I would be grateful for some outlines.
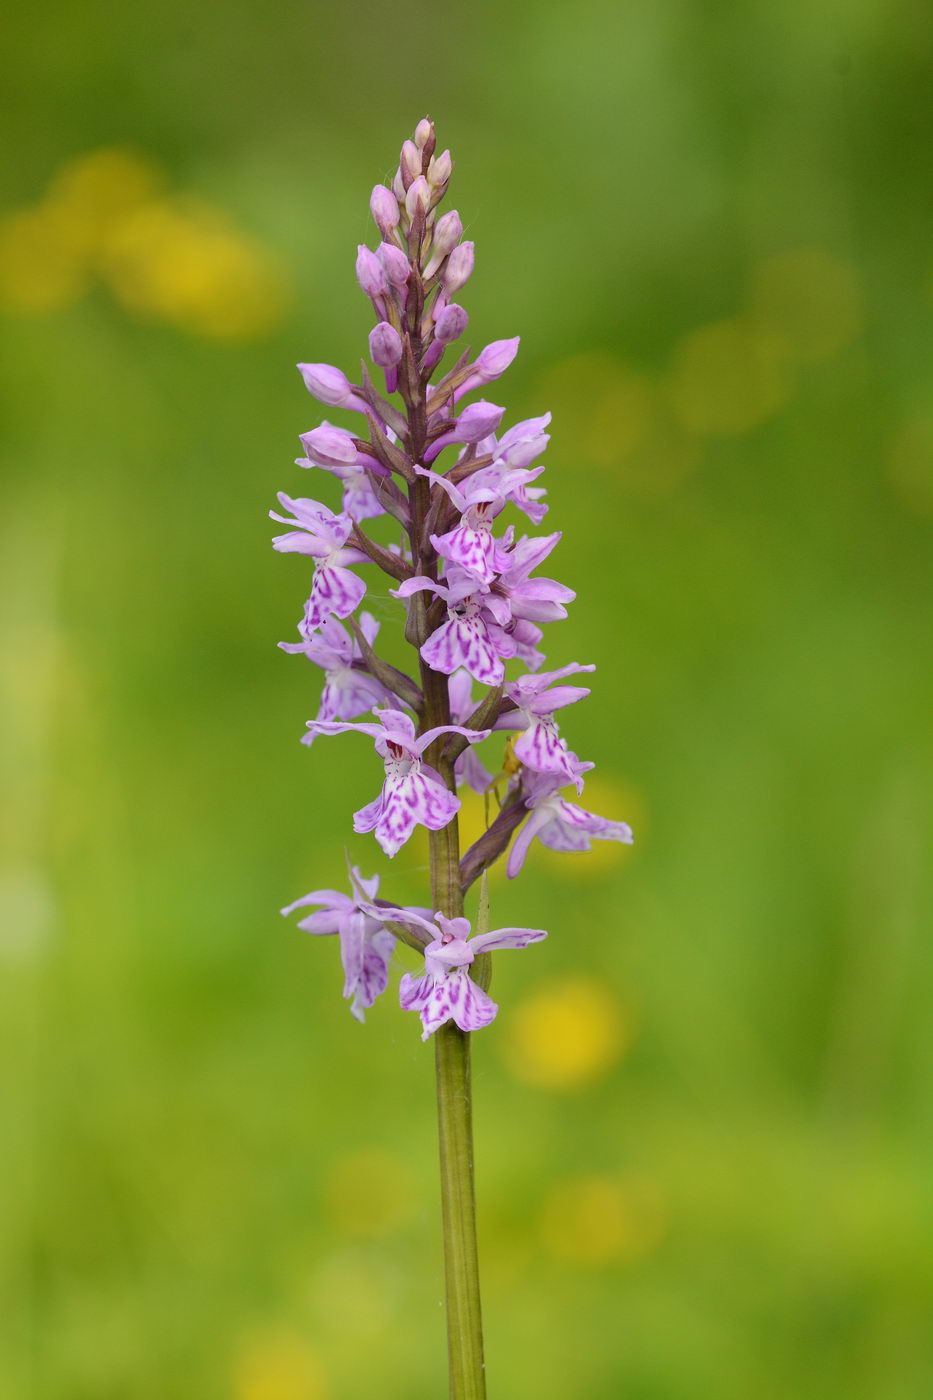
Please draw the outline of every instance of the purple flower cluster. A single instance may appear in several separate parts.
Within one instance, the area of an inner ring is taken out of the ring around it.
[[[517,876],[533,839],[557,851],[588,850],[593,839],[632,842],[628,825],[592,814],[566,795],[580,796],[591,763],[581,761],[562,736],[556,715],[590,694],[586,687],[556,683],[595,667],[573,663],[542,672],[544,626],[566,617],[573,590],[538,572],[562,538],[559,532],[531,536],[499,521],[514,509],[536,528],[548,513],[539,460],[548,443],[549,414],[501,427],[507,411],[482,397],[463,403],[501,378],[518,353],[519,337],[491,342],[475,357],[468,348],[445,366],[469,319],[455,299],[472,274],[475,254],[455,209],[439,214],[452,172],[450,153],[437,154],[434,127],[426,118],[403,146],[392,188],[376,185],[369,204],[381,241],[358,249],[355,274],[376,318],[358,384],[327,363],[298,365],[307,389],[322,405],[354,415],[349,428],[326,422],[299,436],[304,454],[296,464],[336,477],[342,489],[339,514],[318,500],[279,494],[280,512],[269,513],[288,530],[274,538],[274,548],[313,559],[311,588],[298,627],[300,641],[279,645],[305,656],[325,674],[320,703],[304,741],[353,729],[372,738],[385,769],[381,792],[354,815],[354,831],[372,833],[389,858],[398,852],[419,825],[440,833],[456,818],[461,784],[498,797],[499,811],[484,834],[459,860],[457,899],[508,847],[507,874]],[[376,884],[352,872],[353,897],[320,890],[287,907],[321,906],[299,925],[311,933],[339,933],[350,1008],[359,1018],[385,986],[396,936],[403,936],[424,954],[424,975],[402,978],[401,1006],[420,1012],[425,1038],[448,1019],[467,1031],[489,1024],[497,1008],[468,971],[478,953],[526,945],[545,936],[542,930],[506,929],[468,939],[468,921],[438,913],[433,918],[375,901]],[[375,653],[378,623],[360,607],[368,591],[360,566],[387,574],[405,613],[405,637],[417,651],[415,677]],[[488,772],[473,747],[501,731],[513,731],[497,778]],[[474,700],[473,682],[486,689]],[[509,662],[520,672],[507,680]]]

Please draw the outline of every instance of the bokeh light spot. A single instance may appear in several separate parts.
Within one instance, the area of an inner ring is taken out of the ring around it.
[[[341,1157],[333,1163],[324,1185],[324,1203],[328,1217],[334,1226],[346,1235],[368,1239],[382,1238],[396,1232],[410,1216],[410,1192],[408,1174],[402,1162],[387,1152],[374,1147]]]
[[[577,974],[543,985],[510,1011],[508,1032],[503,1042],[503,1053],[510,1070],[519,1079],[536,1087],[555,1090],[576,1090],[587,1086],[607,1074],[626,1050],[632,1038],[632,1023],[613,992],[600,980]]]
[[[617,1179],[610,1175],[585,1174],[559,1181],[548,1193],[542,1209],[541,1232],[545,1247],[557,1260],[585,1268],[596,1268],[615,1263],[635,1263],[653,1250],[664,1235],[666,1214],[660,1192],[651,1182],[635,1179]]]
[[[899,501],[911,512],[926,516],[933,516],[933,417],[912,419],[901,427],[890,444],[886,456],[886,467],[888,478]]]
[[[400,1280],[396,1270],[374,1255],[372,1251],[356,1247],[332,1255],[322,1261],[311,1281],[309,1303],[328,1334],[349,1338],[356,1345],[361,1337],[372,1340],[385,1334],[395,1321],[395,1305],[399,1294]]]
[[[281,1328],[269,1328],[256,1331],[243,1339],[235,1357],[233,1369],[233,1394],[236,1400],[330,1400],[332,1393],[317,1355],[299,1332]]]
[[[830,359],[854,338],[861,324],[861,298],[858,275],[852,266],[818,246],[789,251],[771,258],[762,264],[754,274],[749,298],[748,317],[763,338],[773,338],[795,360],[816,362]]]
[[[674,351],[667,385],[670,401],[677,418],[687,432],[703,436],[733,436],[747,432],[773,415],[785,402],[791,389],[782,345],[774,335],[737,316],[704,325],[684,336]]]

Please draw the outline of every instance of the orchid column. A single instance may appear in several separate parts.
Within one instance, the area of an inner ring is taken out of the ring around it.
[[[456,210],[438,214],[453,169],[449,152],[437,155],[434,126],[425,118],[404,146],[392,187],[376,186],[369,205],[380,236],[378,249],[359,248],[355,272],[377,320],[369,336],[369,361],[383,376],[379,388],[364,361],[358,384],[327,363],[298,366],[313,397],[351,416],[351,429],[325,423],[303,435],[299,467],[327,472],[342,485],[341,510],[281,493],[273,518],[290,528],[273,540],[277,550],[311,556],[315,571],[295,641],[280,646],[304,655],[325,674],[319,710],[303,741],[354,730],[371,738],[385,769],[379,796],[354,814],[354,831],[373,834],[386,855],[393,858],[419,824],[429,830],[431,909],[403,908],[378,896],[379,879],[350,869],[350,893],[326,889],[305,895],[284,909],[311,908],[298,925],[311,934],[337,934],[351,1012],[360,1020],[386,987],[397,938],[411,945],[424,959],[423,973],[401,978],[400,1005],[419,1014],[424,1038],[435,1040],[451,1396],[459,1400],[485,1396],[473,1181],[469,1034],[491,1023],[499,1010],[488,994],[491,952],[524,947],[545,937],[545,930],[514,927],[476,930],[464,916],[464,894],[511,845],[506,874],[517,876],[533,839],[560,851],[587,851],[593,838],[631,842],[629,826],[591,814],[563,792],[580,795],[590,763],[580,761],[560,733],[555,713],[588,696],[588,688],[554,683],[595,668],[571,663],[543,673],[543,625],[565,617],[572,590],[535,572],[559,542],[560,533],[516,537],[514,523],[494,534],[499,515],[514,507],[537,527],[548,511],[536,461],[548,443],[549,414],[499,431],[506,410],[482,399],[462,402],[501,377],[518,352],[518,338],[493,342],[474,358],[468,348],[445,370],[443,363],[467,328],[468,315],[454,299],[472,274],[474,251]],[[414,663],[403,670],[376,651],[379,625],[362,606],[367,588],[359,567],[374,566],[393,581]],[[461,854],[457,819],[463,783],[490,794],[498,811],[480,840]],[[491,774],[473,749],[496,731],[519,731],[505,745]],[[519,669],[508,681],[507,662]]]

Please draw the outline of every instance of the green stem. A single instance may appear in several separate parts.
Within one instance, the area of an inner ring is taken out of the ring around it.
[[[469,1036],[449,1021],[435,1033],[435,1053],[447,1315],[450,1400],[486,1400],[475,1205]],[[432,908],[452,918],[463,914],[463,896],[460,882],[458,825],[456,816],[445,828],[430,834]],[[421,673],[425,699],[425,728],[450,722],[447,679],[424,666]],[[443,736],[425,755],[451,788],[455,788],[452,764],[443,757]]]
[[[436,1068],[447,1311],[450,1400],[486,1400],[474,1192],[469,1035],[449,1021],[435,1033]]]

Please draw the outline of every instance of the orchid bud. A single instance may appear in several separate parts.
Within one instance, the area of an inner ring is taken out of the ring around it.
[[[388,285],[383,268],[377,256],[366,245],[359,245],[356,263],[356,275],[363,292],[369,297],[374,299],[385,295],[388,290]]]
[[[422,174],[422,153],[412,140],[406,140],[403,144],[401,152],[400,165],[401,178],[405,189],[409,188],[412,182]]]
[[[300,434],[300,439],[309,459],[313,462],[328,465],[342,465],[353,464],[357,461],[358,453],[351,434],[328,423],[324,423],[311,431]]]
[[[473,271],[474,263],[474,245],[472,241],[466,241],[453,249],[447,261],[443,276],[444,285],[448,293],[455,292],[468,281]]]
[[[419,208],[426,212],[431,204],[431,188],[423,175],[419,175],[409,187],[406,196],[406,209],[411,219],[415,218],[416,212]]]
[[[455,210],[450,210],[438,219],[434,228],[431,256],[424,270],[424,276],[429,277],[433,276],[445,258],[458,245],[463,233],[463,228],[459,213]]]
[[[405,286],[409,280],[411,269],[408,259],[402,251],[395,244],[383,242],[377,251],[377,255],[390,282],[396,286]]]
[[[435,318],[434,326],[436,339],[444,345],[457,339],[465,332],[468,322],[468,315],[464,309],[455,303],[451,303],[442,307]]]
[[[425,464],[434,460],[444,448],[452,444],[478,443],[495,431],[504,415],[505,409],[485,401],[480,401],[466,407],[450,428],[433,442],[424,455]]]
[[[458,441],[469,443],[475,443],[495,432],[506,410],[483,399],[464,408],[456,422],[454,432]]]
[[[427,173],[428,183],[435,189],[446,186],[450,179],[452,171],[452,161],[449,150],[445,150],[440,156],[434,157],[430,160]]]
[[[509,367],[517,355],[521,337],[499,340],[491,343],[482,350],[473,367],[473,373],[482,375],[484,382],[490,382],[501,376]]]
[[[435,141],[435,129],[432,121],[427,117],[418,122],[414,135],[414,143],[420,150],[424,150]]]
[[[354,398],[352,387],[344,373],[335,367],[319,363],[309,364],[299,363],[297,367],[309,392],[322,403],[335,406],[346,406],[347,401]]]
[[[391,368],[397,365],[402,358],[403,346],[400,335],[389,323],[382,321],[369,333],[369,342],[370,356],[374,364],[382,368]]]
[[[434,229],[433,242],[434,251],[444,256],[448,254],[456,247],[463,235],[463,226],[458,210],[449,210],[438,219]]]
[[[376,185],[373,190],[370,201],[370,207],[373,218],[383,237],[388,237],[399,223],[400,213],[398,202],[394,194],[383,185]]]
[[[454,392],[452,401],[457,402],[466,395],[500,377],[508,368],[516,357],[520,342],[519,337],[492,342],[484,348],[471,368],[471,372],[468,377]]]

